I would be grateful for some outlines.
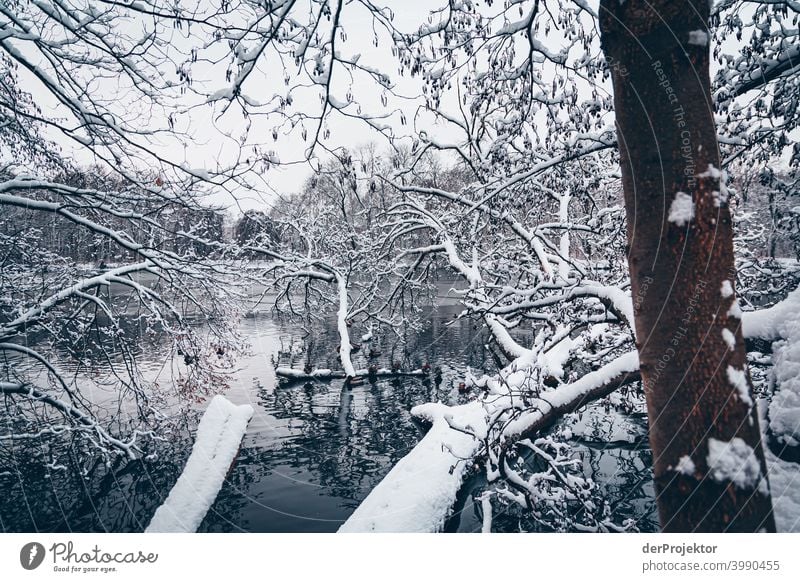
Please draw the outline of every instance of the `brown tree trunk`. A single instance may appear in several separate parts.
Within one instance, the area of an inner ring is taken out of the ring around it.
[[[732,222],[719,172],[720,158],[710,95],[708,29],[709,0],[602,0],[600,18],[602,44],[612,76],[627,221],[629,263],[640,364],[647,400],[659,516],[663,531],[775,531],[763,451],[733,285],[735,281]]]

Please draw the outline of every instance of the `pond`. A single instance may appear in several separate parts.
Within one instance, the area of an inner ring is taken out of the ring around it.
[[[276,364],[302,368],[307,361],[318,367],[336,367],[335,328],[332,324],[310,336],[301,325],[279,320],[264,312],[242,319],[241,330],[250,343],[250,354],[241,359],[226,397],[237,404],[249,403],[256,409],[239,454],[222,490],[200,527],[200,532],[334,532],[392,467],[417,444],[423,433],[408,411],[415,405],[430,401],[456,402],[460,397],[455,388],[468,366],[479,372],[498,368],[484,330],[473,321],[455,318],[461,308],[452,304],[429,310],[422,330],[377,338],[355,355],[357,368],[371,361],[386,367],[395,362],[416,367],[426,362],[442,371],[441,382],[408,377],[379,380],[346,389],[341,381],[279,384],[273,372]],[[99,462],[84,478],[71,468],[49,467],[44,453],[35,446],[18,447],[0,456],[0,528],[4,531],[142,531],[177,479],[191,449],[194,426],[188,423],[184,430],[170,436],[155,456],[134,461],[117,460],[110,468]],[[655,529],[653,496],[644,420],[626,417],[614,422],[597,406],[584,415],[574,437],[575,452],[582,457],[585,471],[602,484],[618,515],[636,517],[643,532]],[[485,484],[477,476],[465,484],[445,531],[481,531],[480,503],[472,502]],[[499,514],[494,527],[502,531],[517,531],[524,525],[516,515]],[[154,349],[151,362],[145,361],[154,371],[163,366],[163,353]]]

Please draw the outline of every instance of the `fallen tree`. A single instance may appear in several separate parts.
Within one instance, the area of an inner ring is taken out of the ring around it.
[[[573,464],[568,452],[547,436],[547,431],[566,415],[613,394],[617,390],[640,381],[638,354],[633,350],[572,383],[535,393],[532,370],[524,361],[515,361],[496,376],[468,379],[481,393],[475,400],[459,406],[431,403],[414,407],[411,414],[429,426],[428,434],[380,482],[338,531],[343,532],[387,531],[433,532],[441,529],[455,504],[456,496],[466,476],[475,470],[484,471],[492,488],[486,498],[491,503],[513,504],[533,513],[551,511],[541,517],[568,530],[601,531],[625,529],[626,525],[614,522],[598,508],[586,503],[594,492],[582,475],[569,472]],[[744,338],[781,340],[792,326],[785,317],[790,314],[796,316],[799,290],[769,309],[742,313]],[[800,507],[788,483],[800,473],[800,467],[770,456],[768,460],[770,475],[776,475],[781,488],[773,491],[776,506],[781,509],[779,524],[781,531],[794,531],[799,525]],[[524,475],[514,464],[519,455],[514,449],[530,451],[544,460],[548,468],[543,472]],[[545,500],[556,505],[548,509]]]

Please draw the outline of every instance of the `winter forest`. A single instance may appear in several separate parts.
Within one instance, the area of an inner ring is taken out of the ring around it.
[[[0,532],[658,532],[800,532],[800,3],[789,0],[0,0],[0,492]]]

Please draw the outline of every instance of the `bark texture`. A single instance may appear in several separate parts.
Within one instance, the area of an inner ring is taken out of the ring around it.
[[[600,14],[601,41],[612,76],[626,213],[634,315],[641,369],[647,400],[659,516],[663,531],[775,531],[763,450],[734,289],[735,279],[732,220],[719,170],[721,165],[710,93],[709,65],[708,0],[602,0]]]

